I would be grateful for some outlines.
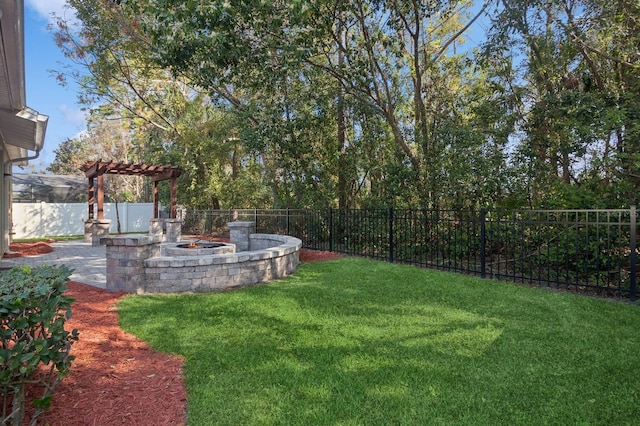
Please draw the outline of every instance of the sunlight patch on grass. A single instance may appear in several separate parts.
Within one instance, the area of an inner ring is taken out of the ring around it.
[[[442,351],[444,353],[454,354],[467,357],[474,357],[481,356],[501,335],[503,331],[489,324],[477,325],[473,328],[463,328],[459,327],[446,331],[442,330],[429,337],[423,337],[405,342],[406,345],[430,345],[436,350]]]
[[[189,425],[230,424],[354,425],[375,424],[633,424],[640,414],[636,399],[640,392],[640,373],[632,367],[640,350],[637,328],[640,312],[636,306],[362,259],[345,258],[337,261],[301,265],[297,274],[285,280],[232,292],[215,294],[126,297],[119,305],[122,327],[149,342],[154,348],[186,356],[185,375],[188,391]]]
[[[400,382],[395,384],[383,384],[375,386],[367,391],[368,395],[373,398],[402,398],[406,396],[409,391],[410,393],[410,388],[408,384]]]

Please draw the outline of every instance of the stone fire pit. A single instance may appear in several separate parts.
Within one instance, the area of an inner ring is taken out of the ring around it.
[[[295,272],[299,262],[299,251],[303,242],[297,238],[272,234],[249,234],[255,225],[251,222],[229,222],[231,244],[205,246],[211,243],[194,241],[163,244],[161,235],[131,235],[108,237],[101,240],[106,245],[107,257],[107,290],[144,293],[209,292],[256,284],[284,277]]]
[[[218,254],[235,253],[236,249],[235,244],[218,242],[196,241],[181,243],[171,243],[163,245],[165,256],[194,256]]]

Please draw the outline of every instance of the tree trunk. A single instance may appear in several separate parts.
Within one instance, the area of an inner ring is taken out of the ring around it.
[[[118,199],[116,198],[114,199],[116,214],[117,232],[117,234],[121,234],[121,225],[119,212]]]
[[[344,91],[340,82],[338,80],[337,84],[338,88],[337,109],[337,134],[338,166],[338,209],[344,209],[348,208],[347,187],[347,179],[345,169],[345,156],[346,134],[344,103]],[[344,63],[344,54],[342,49],[338,49],[338,64],[341,68]],[[338,32],[340,37],[344,37],[344,30],[341,24]]]
[[[24,418],[25,410],[25,405],[24,384],[19,384],[13,387],[13,395],[12,412],[10,417],[12,426],[22,426]]]

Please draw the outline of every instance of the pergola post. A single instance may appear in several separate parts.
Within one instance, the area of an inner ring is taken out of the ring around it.
[[[170,218],[172,219],[176,219],[177,217],[177,181],[175,177],[171,177],[171,209]]]
[[[104,176],[105,175],[101,174],[97,176],[97,186],[98,184],[97,193],[97,210],[98,208],[97,216],[97,220],[104,219]]]
[[[158,208],[159,200],[158,181],[154,180],[153,185],[153,218],[158,220],[159,216],[159,206]]]
[[[95,196],[95,192],[94,181],[93,177],[89,177],[91,178],[88,178],[88,218],[89,220],[94,219],[94,212]]]

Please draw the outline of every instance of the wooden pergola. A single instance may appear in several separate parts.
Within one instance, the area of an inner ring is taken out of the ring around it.
[[[154,209],[153,218],[156,219],[159,217],[158,205],[158,182],[171,179],[171,201],[170,218],[175,219],[177,216],[177,187],[176,178],[180,176],[182,170],[176,166],[150,165],[139,163],[128,163],[108,161],[103,161],[100,159],[96,161],[89,161],[84,164],[80,168],[88,179],[88,211],[89,219],[104,219],[104,174],[111,174],[149,177],[154,181],[153,194]],[[94,205],[97,200],[97,218],[94,214]],[[93,182],[97,177],[97,188]]]

